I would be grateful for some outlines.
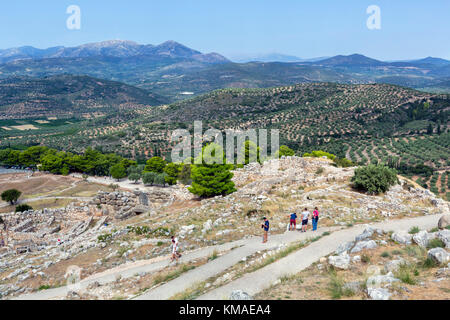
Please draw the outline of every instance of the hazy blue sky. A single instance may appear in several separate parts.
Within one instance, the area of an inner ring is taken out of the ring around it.
[[[130,0],[126,1],[86,0],[15,0],[9,1],[3,0],[0,7],[0,48],[30,45],[41,48],[59,45],[70,46],[111,39],[124,39],[146,44],[158,44],[167,40],[174,40],[204,52],[218,52],[225,55],[240,53],[267,53],[276,52],[294,55],[303,58],[341,54],[361,53],[379,59],[401,59],[437,56],[450,59],[450,0],[444,0],[382,0],[313,0],[309,1],[297,0],[228,0],[224,1],[206,0]],[[82,9],[81,30],[67,30],[66,25],[68,5],[78,5]],[[369,5],[378,5],[381,9],[381,30],[369,30],[366,26],[367,15],[366,10]]]

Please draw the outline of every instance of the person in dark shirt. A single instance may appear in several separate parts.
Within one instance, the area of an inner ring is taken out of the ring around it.
[[[262,225],[263,231],[264,229],[263,239],[263,243],[266,243],[268,240],[268,234],[270,226],[269,220],[265,217],[262,219],[264,219],[264,223]]]
[[[295,231],[296,229],[296,222],[297,216],[295,212],[290,215],[290,219],[289,230],[291,231]]]

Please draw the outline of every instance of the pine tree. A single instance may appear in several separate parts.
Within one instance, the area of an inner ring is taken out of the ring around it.
[[[234,183],[232,180],[233,174],[230,170],[234,167],[230,164],[226,164],[225,156],[222,148],[216,144],[212,143],[203,148],[201,154],[199,155],[200,159],[196,158],[196,163],[201,162],[201,164],[192,165],[191,171],[192,185],[189,189],[190,192],[201,197],[211,197],[219,195],[225,195],[230,194],[236,191]],[[218,163],[212,160],[222,158],[222,163]]]

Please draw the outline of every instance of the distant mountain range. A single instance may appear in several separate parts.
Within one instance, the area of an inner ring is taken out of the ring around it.
[[[149,56],[167,58],[191,58],[195,60],[204,61],[211,63],[222,63],[229,62],[226,58],[216,53],[203,54],[200,52],[189,48],[174,41],[167,41],[159,45],[141,45],[131,41],[115,40],[86,44],[75,47],[54,47],[46,49],[38,49],[33,47],[27,46],[3,50],[0,50],[0,63],[4,63],[14,61],[26,59],[72,58],[77,58],[96,57],[100,56],[105,57],[114,57],[123,58],[139,56]]]
[[[377,60],[360,54],[344,55],[307,59],[277,53],[243,58],[242,63],[233,62],[218,53],[205,54],[173,41],[168,41],[158,45],[143,45],[130,41],[113,40],[96,43],[92,43],[70,48],[62,47],[39,49],[28,47],[0,50],[0,80],[14,77],[43,78],[64,74],[81,75],[121,82],[147,90],[169,102],[185,99],[187,92],[197,95],[221,88],[262,88],[312,82],[330,82],[354,84],[377,83],[387,83],[435,92],[450,92],[450,61],[444,59],[429,57],[422,59],[390,62]]]
[[[237,63],[260,62],[284,62],[288,63],[295,62],[314,62],[328,58],[329,57],[322,57],[307,59],[303,59],[296,56],[283,54],[279,53],[271,53],[267,54],[243,55],[231,55],[230,60]]]

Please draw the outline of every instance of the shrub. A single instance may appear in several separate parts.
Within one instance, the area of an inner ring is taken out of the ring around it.
[[[350,167],[356,166],[356,164],[352,162],[352,161],[345,158],[336,158],[335,157],[334,162],[336,165],[336,166],[345,168]]]
[[[119,185],[111,183],[109,186],[109,188],[110,188],[114,191],[118,189],[119,187]]]
[[[435,238],[436,239],[432,239],[428,242],[427,247],[429,249],[436,248],[438,247],[445,248],[445,244],[441,239]]]
[[[143,235],[147,234],[151,232],[151,229],[147,226],[127,226],[127,228],[129,232],[133,232],[137,235]]]
[[[318,151],[313,151],[310,153],[306,153],[302,156],[305,157],[326,157],[331,160],[333,160],[337,157],[336,156],[327,152],[325,152],[320,150]]]
[[[437,264],[432,258],[426,257],[428,258],[423,259],[420,265],[420,267],[424,269],[428,269],[433,268],[437,266]]]
[[[328,289],[333,300],[334,299],[339,299],[343,296],[348,296],[346,297],[353,296],[355,293],[349,288],[345,288],[345,281],[334,272],[332,272],[330,277],[330,281],[328,287]]]
[[[280,146],[278,153],[277,151],[278,157],[287,156],[293,156],[295,155],[295,151],[284,145]]]
[[[370,256],[366,255],[368,254],[363,254],[361,257],[361,261],[364,263],[369,263],[371,260]]]
[[[38,289],[38,291],[47,290],[51,288],[51,286],[49,285],[41,285]]]
[[[129,173],[128,179],[135,182],[135,183],[139,183],[138,182],[141,178],[141,174],[135,172],[130,174]]]
[[[416,234],[420,232],[420,231],[419,227],[415,226],[416,227],[412,227],[409,231],[409,234]]]
[[[34,209],[30,206],[26,204],[22,204],[17,206],[16,206],[15,210],[16,214],[18,212],[23,212],[31,210],[32,210]]]
[[[99,235],[97,239],[99,243],[100,242],[107,242],[111,241],[113,237],[112,238],[112,234],[102,234],[104,235]]]
[[[154,184],[162,186],[165,186],[168,176],[166,173],[160,173],[162,174],[157,174],[154,179]]]
[[[383,193],[389,190],[390,186],[395,185],[398,181],[396,169],[392,169],[382,165],[367,165],[369,166],[359,168],[355,170],[355,173],[351,180],[354,188],[360,190],[365,191],[370,194],[376,194]]]
[[[144,172],[142,179],[143,183],[147,185],[147,184],[152,185],[154,184],[157,173],[153,172]]]
[[[415,277],[419,275],[419,273],[416,267],[416,265],[412,264],[402,263],[399,267],[398,271],[395,272],[395,274],[396,278],[400,279],[402,282],[407,284],[414,285],[418,282],[417,281]]]
[[[321,167],[317,169],[315,173],[316,175],[320,175],[326,170],[322,167]]]
[[[1,195],[1,199],[6,202],[8,202],[12,205],[15,204],[21,195],[22,193],[19,191],[15,189],[5,190]]]
[[[411,245],[409,245],[405,247],[404,250],[408,255],[412,257],[421,258],[426,254],[426,250],[423,248],[419,246]]]
[[[343,287],[344,283],[342,279],[335,275],[332,275],[330,281],[329,286],[328,284],[328,289],[330,293],[332,299],[339,299],[342,297],[343,293]]]

